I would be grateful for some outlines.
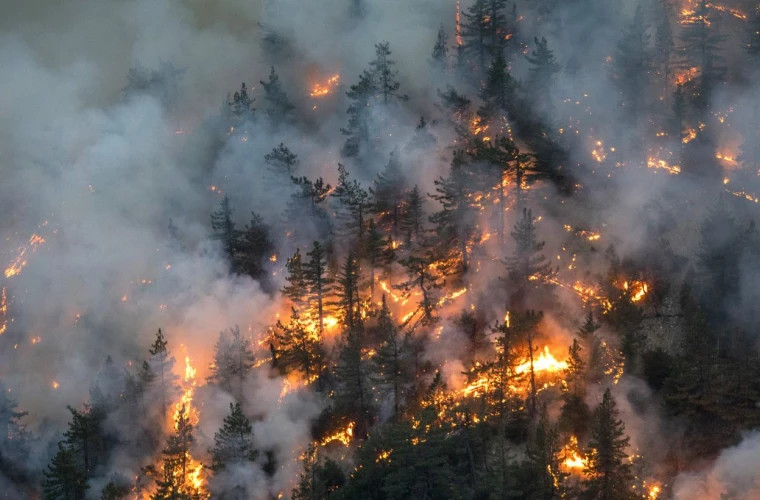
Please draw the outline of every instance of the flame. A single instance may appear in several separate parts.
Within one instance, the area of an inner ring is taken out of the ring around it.
[[[561,453],[565,458],[561,466],[567,471],[573,473],[582,473],[588,463],[588,459],[582,455],[578,447],[578,441],[576,436],[571,435],[568,443],[563,448]]]
[[[632,302],[637,302],[641,300],[645,297],[648,292],[648,287],[647,283],[637,280],[633,280],[629,286],[628,281],[624,282],[623,286],[624,290],[629,291],[630,288]]]
[[[697,134],[697,133],[696,129],[692,128],[687,128],[689,129],[686,129],[684,137],[682,139],[682,144],[686,144],[690,142],[696,138]]]
[[[672,175],[678,175],[681,171],[680,166],[676,165],[669,165],[665,160],[649,157],[647,160],[647,167],[652,169],[659,170],[663,170]],[[684,137],[684,142],[686,142],[685,139]]]
[[[342,430],[339,430],[332,434],[323,438],[320,443],[322,447],[332,442],[337,441],[344,445],[346,447],[350,445],[353,436],[354,422],[350,422],[346,428]]]
[[[7,330],[8,323],[7,312],[8,314],[7,298],[7,294],[6,287],[2,287],[2,289],[0,292],[0,335],[4,334]]]
[[[460,0],[457,0],[456,5],[455,26],[456,40],[457,46],[462,46],[463,42],[461,34],[461,9]]]
[[[27,264],[26,254],[30,250],[34,253],[40,246],[46,242],[44,238],[36,234],[32,234],[27,243],[19,247],[17,256],[14,258],[4,272],[6,278],[9,278],[19,274]]]
[[[676,85],[682,85],[694,79],[699,73],[699,67],[692,67],[687,69],[680,71],[675,74],[674,80]]]
[[[566,370],[568,366],[565,361],[558,361],[549,351],[548,346],[544,346],[543,350],[539,357],[533,360],[533,372],[540,372],[546,371],[550,372],[560,372]],[[529,359],[516,367],[515,372],[519,374],[530,372],[531,366]]]
[[[52,382],[52,388],[54,389],[58,389],[60,386],[59,382],[58,382],[54,380]]]
[[[335,74],[330,77],[323,83],[318,83],[314,84],[310,92],[310,97],[315,98],[319,98],[324,97],[332,93],[333,89],[338,86],[340,79],[340,74]]]

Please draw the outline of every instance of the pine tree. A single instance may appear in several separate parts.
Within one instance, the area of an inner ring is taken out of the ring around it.
[[[661,69],[662,79],[662,90],[663,100],[667,99],[671,73],[671,55],[674,48],[674,42],[671,24],[673,16],[673,10],[671,0],[659,0],[657,11],[657,20],[655,29],[654,52],[654,58]]]
[[[396,80],[398,72],[394,69],[395,61],[390,58],[391,53],[388,42],[382,42],[375,45],[375,59],[370,62],[370,70],[373,76],[373,80],[377,94],[384,105],[387,105],[393,99],[404,101],[409,98],[405,95],[399,94],[400,83]]]
[[[443,24],[441,24],[438,31],[436,42],[432,51],[432,62],[433,66],[442,69],[446,69],[448,62],[448,36],[444,28]]]
[[[270,256],[275,248],[270,238],[270,228],[258,214],[252,212],[250,221],[239,235],[238,248],[238,253],[236,257],[236,267],[239,272],[260,280],[266,278],[263,264]]]
[[[507,281],[510,286],[512,308],[522,309],[527,301],[531,298],[531,291],[551,288],[555,272],[543,254],[540,253],[544,246],[544,242],[538,242],[536,233],[535,224],[531,210],[524,209],[520,220],[515,224],[514,229],[511,233],[516,245],[513,255],[506,260],[508,275]]]
[[[332,293],[332,280],[327,274],[327,264],[324,250],[320,243],[315,241],[312,248],[307,254],[308,260],[303,266],[303,277],[305,286],[308,293],[309,301],[312,305],[311,309],[317,311],[317,324],[320,332],[324,331],[325,299]]]
[[[224,252],[230,263],[230,267],[234,270],[236,257],[239,244],[239,232],[235,227],[229,198],[226,194],[220,203],[219,209],[211,214],[211,226],[214,234],[214,238],[220,241]]]
[[[328,238],[332,230],[330,220],[324,203],[331,189],[331,185],[324,182],[321,177],[313,181],[305,177],[291,177],[297,191],[292,194],[286,209],[286,219],[296,241],[302,240],[307,237],[311,237],[313,232],[324,238]],[[308,231],[311,227],[312,231]]]
[[[337,288],[336,293],[336,301],[332,304],[339,310],[342,324],[349,330],[361,327],[363,321],[361,311],[361,299],[359,295],[360,268],[359,263],[352,251],[349,252],[345,259],[336,281]]]
[[[487,54],[488,26],[485,0],[476,0],[466,11],[461,14],[465,21],[461,24],[460,33],[462,41],[462,52],[467,57],[477,57],[478,67],[484,68]]]
[[[89,487],[84,470],[79,465],[73,452],[59,442],[57,451],[44,473],[44,479],[42,483],[43,491],[43,498],[46,500],[83,500]]]
[[[509,105],[513,102],[513,98],[515,83],[509,71],[503,49],[498,48],[487,71],[485,84],[481,89],[479,94],[484,103],[477,113],[484,119],[488,119],[494,114],[500,111],[506,111]]]
[[[246,377],[251,373],[255,360],[251,345],[251,341],[241,335],[239,327],[235,326],[228,331],[221,331],[215,346],[213,362],[210,367],[210,374],[207,380],[233,395],[240,402],[243,397],[243,387]]]
[[[556,60],[553,51],[548,48],[548,42],[544,37],[538,38],[534,38],[535,47],[532,52],[527,58],[531,66],[529,70],[529,85],[536,96],[549,96],[554,77],[561,69],[560,65]]]
[[[629,438],[624,435],[624,424],[618,417],[618,411],[610,390],[606,389],[601,403],[594,411],[591,427],[591,438],[589,442],[587,455],[588,462],[583,472],[588,476],[584,481],[584,488],[581,498],[612,500],[637,498],[632,489],[632,480],[631,467],[625,450],[629,443]]]
[[[342,221],[343,225],[341,234],[353,239],[361,247],[364,236],[365,226],[366,219],[371,209],[370,195],[355,179],[351,180],[345,166],[339,163],[338,166],[338,184],[330,195],[338,201],[339,208],[335,217]]]
[[[369,278],[370,286],[370,301],[374,301],[375,277],[375,271],[377,267],[381,267],[388,263],[389,257],[388,252],[386,252],[386,242],[382,234],[378,229],[373,219],[370,219],[367,232],[362,251],[363,256],[367,263],[367,267],[370,274]]]
[[[163,335],[162,330],[159,328],[154,342],[148,351],[151,355],[150,364],[150,368],[156,377],[156,381],[159,385],[158,389],[159,393],[159,399],[162,417],[165,419],[169,401],[172,397],[176,389],[176,383],[177,377],[173,372],[175,359],[168,350],[168,342]]]
[[[211,468],[214,473],[218,473],[229,466],[255,461],[258,452],[254,448],[252,426],[242,410],[240,403],[230,404],[230,414],[224,418],[222,427],[214,434],[214,448],[210,451],[212,463]]]
[[[284,371],[295,370],[301,371],[309,382],[318,379],[321,373],[324,355],[321,335],[316,331],[310,330],[301,318],[295,308],[293,308],[288,326],[278,321],[276,327],[275,335],[278,345],[276,352],[277,365]]]
[[[405,234],[406,240],[410,244],[414,241],[418,240],[423,229],[424,217],[424,211],[423,200],[420,194],[418,186],[416,185],[408,194],[404,202],[399,224],[400,230]]]
[[[373,197],[374,210],[377,215],[377,223],[386,231],[390,232],[394,237],[398,237],[405,194],[405,182],[398,152],[393,151],[383,171],[379,173],[374,181],[374,186],[370,191]]]
[[[434,231],[439,249],[447,248],[458,253],[459,272],[466,272],[469,266],[468,245],[474,234],[477,215],[469,200],[470,191],[472,184],[463,151],[459,150],[454,152],[450,170],[448,177],[435,180],[436,194],[428,195],[441,204],[441,209],[430,216],[430,221],[435,227]]]
[[[279,177],[291,178],[298,165],[298,155],[291,152],[289,148],[282,143],[280,143],[277,147],[273,148],[271,152],[265,155],[264,159],[270,171]]]
[[[189,420],[188,410],[183,403],[179,411],[175,423],[174,433],[167,438],[166,446],[162,451],[163,458],[160,476],[156,478],[157,489],[152,496],[152,500],[195,500],[200,498],[201,491],[192,484],[188,483],[187,478],[189,471],[189,449],[194,440],[192,433],[193,427]]]
[[[271,67],[269,77],[267,82],[261,81],[260,82],[265,92],[266,113],[271,123],[276,126],[293,122],[294,118],[295,107],[290,101],[286,93],[283,89],[274,67]]]
[[[624,30],[616,48],[616,54],[612,62],[612,80],[620,95],[620,106],[624,109],[623,116],[637,120],[644,110],[645,93],[647,89],[651,67],[650,44],[650,37],[648,33],[648,27],[644,20],[643,8],[638,4],[631,22]]]
[[[569,432],[574,436],[581,436],[585,433],[590,415],[589,409],[585,402],[585,363],[581,355],[582,347],[578,339],[574,338],[573,343],[569,349],[569,355],[566,361],[568,366],[565,372],[565,379],[567,386],[563,394],[563,404],[560,415],[559,424],[562,429]]]
[[[29,412],[18,410],[18,402],[10,395],[10,391],[0,380],[0,473],[9,478],[18,477],[24,469],[24,460],[28,455],[31,435],[22,420]]]
[[[288,258],[286,264],[286,269],[288,273],[285,279],[288,283],[282,290],[283,294],[288,297],[295,308],[301,309],[307,300],[308,291],[302,255],[298,248],[292,258]]]
[[[236,119],[236,123],[238,123],[252,120],[254,116],[254,110],[253,105],[254,99],[249,96],[245,83],[243,82],[239,91],[234,93],[232,101],[228,103],[231,113]]]
[[[333,399],[335,410],[340,414],[350,419],[355,423],[354,436],[360,439],[364,439],[375,415],[372,398],[372,382],[370,378],[370,360],[362,357],[362,343],[363,330],[360,326],[347,329],[339,351],[338,360],[334,373],[336,384]]]
[[[360,75],[358,82],[350,87],[346,94],[350,102],[347,112],[349,117],[347,126],[341,129],[341,133],[347,137],[341,152],[344,157],[353,158],[359,157],[369,146],[370,135],[369,130],[370,106],[374,96],[375,86],[372,73],[366,71]]]
[[[345,477],[339,465],[331,459],[327,457],[322,464],[318,456],[318,449],[314,444],[310,444],[303,455],[302,464],[303,469],[299,476],[299,480],[297,486],[291,491],[291,500],[321,500],[329,497],[345,483]]]
[[[406,339],[401,336],[394,322],[387,304],[385,295],[383,295],[381,309],[378,315],[377,324],[378,335],[382,339],[376,355],[372,359],[374,365],[374,379],[380,384],[383,391],[391,393],[393,402],[393,418],[397,420],[400,416],[400,409],[408,388],[410,376],[406,350]]]
[[[92,476],[104,454],[104,439],[101,427],[105,415],[89,405],[85,405],[83,411],[76,410],[70,406],[66,406],[71,414],[68,430],[64,433],[66,446],[74,455],[76,459],[81,465],[83,473],[88,477]]]
[[[430,132],[428,124],[423,115],[421,115],[413,136],[406,145],[405,150],[410,151],[417,149],[424,149],[432,147],[437,143],[436,137]]]
[[[399,261],[402,266],[406,269],[408,279],[393,287],[403,291],[404,298],[409,297],[416,289],[420,294],[420,300],[416,312],[421,310],[423,324],[429,324],[435,321],[434,313],[437,306],[437,291],[442,288],[443,284],[440,278],[430,269],[430,265],[433,261],[432,254],[428,252],[420,256],[411,255],[406,258]],[[410,316],[407,322],[414,317]]]
[[[566,493],[563,483],[568,474],[562,471],[560,467],[561,461],[560,453],[561,449],[558,432],[555,426],[550,423],[545,404],[541,409],[540,416],[537,426],[528,444],[526,451],[530,481],[526,498],[535,499],[544,499],[565,498]]]
[[[717,32],[715,25],[716,21],[711,14],[707,0],[699,0],[694,13],[682,21],[680,39],[682,44],[680,51],[683,57],[680,64],[684,68],[690,68],[695,67],[699,69],[699,77],[695,80],[696,86],[693,93],[694,97],[694,102],[698,109],[704,109],[708,104],[712,91],[716,84],[723,80],[726,69],[721,63],[722,58],[718,53],[721,49],[720,45],[728,38]]]

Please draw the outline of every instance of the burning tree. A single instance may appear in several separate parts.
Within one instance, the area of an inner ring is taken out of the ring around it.
[[[154,500],[192,500],[205,498],[202,488],[202,482],[199,476],[203,466],[192,464],[190,454],[190,446],[194,441],[192,433],[193,427],[189,420],[189,412],[184,403],[180,408],[175,420],[174,433],[167,438],[166,445],[162,451],[163,457],[163,462],[160,473],[156,479],[157,491],[150,497]]]
[[[309,383],[319,378],[323,367],[324,355],[321,334],[314,329],[309,327],[307,323],[303,321],[297,311],[293,307],[289,323],[286,325],[279,321],[276,326],[275,337],[278,343],[276,354],[277,365],[284,371],[295,370],[301,371]]]

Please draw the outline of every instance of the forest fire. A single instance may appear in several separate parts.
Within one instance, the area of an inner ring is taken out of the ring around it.
[[[24,14],[5,24],[14,41],[0,56],[9,76],[0,122],[13,133],[0,138],[6,170],[5,279],[0,291],[0,451],[0,481],[14,497],[162,500],[221,498],[649,498],[712,498],[705,487],[728,494],[760,478],[754,468],[739,480],[721,476],[727,464],[760,448],[752,432],[760,418],[760,352],[751,333],[759,330],[754,290],[760,254],[756,225],[760,174],[759,119],[754,109],[760,54],[760,13],[745,1],[663,0],[616,10],[606,2],[452,1],[447,5],[405,4],[403,11],[359,0],[299,9],[224,4],[205,10],[192,1],[143,6],[115,32],[140,35],[133,67],[121,67],[101,54],[121,54],[136,36],[110,37],[100,51],[80,47],[59,23],[39,23],[61,46],[28,47]],[[88,66],[70,65],[64,51],[114,74],[92,78]],[[48,215],[61,225],[59,233],[28,222]],[[161,38],[141,25],[155,19],[167,33]],[[48,81],[61,82],[51,97]]]
[[[319,98],[327,96],[331,94],[335,88],[339,85],[340,81],[340,74],[334,74],[328,78],[325,82],[321,83],[315,83],[312,87],[309,95],[313,98]]]
[[[17,255],[6,268],[4,272],[6,278],[9,278],[18,275],[27,264],[27,251],[35,252],[39,247],[45,243],[45,239],[36,234],[32,234],[27,243],[18,248]]]
[[[584,457],[579,450],[577,436],[571,435],[567,444],[562,449],[560,455],[564,457],[564,459],[561,464],[564,470],[571,473],[582,475],[588,464],[588,459]]]
[[[651,169],[659,170],[663,170],[669,174],[676,175],[681,173],[681,167],[678,165],[671,165],[666,161],[662,159],[658,159],[651,157],[647,159],[647,167]]]

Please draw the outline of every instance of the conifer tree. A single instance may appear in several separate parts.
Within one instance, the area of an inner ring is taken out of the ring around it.
[[[432,64],[436,67],[442,69],[446,69],[448,58],[448,37],[442,23],[438,30],[436,42],[432,51]]]
[[[370,294],[370,301],[374,301],[375,277],[375,271],[377,267],[381,267],[388,263],[389,257],[386,247],[386,241],[376,225],[374,219],[370,219],[367,232],[362,251],[364,258],[367,262],[367,267],[369,272]]]
[[[376,92],[383,105],[388,105],[393,98],[402,101],[408,100],[408,96],[398,93],[401,84],[396,80],[398,73],[394,68],[396,62],[390,58],[391,53],[388,42],[382,42],[375,45],[375,59],[370,62],[370,70],[372,74]]]
[[[385,230],[389,232],[395,237],[399,236],[403,204],[406,191],[404,177],[398,151],[393,151],[383,171],[379,173],[374,181],[374,186],[370,191],[373,196],[374,209],[377,216],[377,223]]]
[[[286,265],[286,269],[288,273],[285,279],[288,283],[281,291],[291,302],[296,309],[301,309],[307,301],[308,291],[306,280],[306,275],[304,267],[302,255],[299,248],[292,257],[287,259]]]
[[[662,79],[662,93],[664,100],[667,99],[671,73],[671,55],[674,48],[674,42],[671,24],[673,16],[673,8],[670,0],[659,0],[656,11],[657,13],[657,19],[655,28],[654,51],[654,59],[661,69]]]
[[[291,178],[299,163],[298,156],[291,151],[284,143],[280,143],[279,145],[273,148],[271,152],[265,155],[264,159],[270,171],[279,177]]]
[[[324,329],[324,322],[326,299],[331,293],[333,283],[331,278],[327,274],[327,264],[324,249],[318,241],[314,241],[312,249],[307,254],[308,260],[303,266],[303,278],[312,308],[316,308],[317,314],[317,323],[321,333]]]
[[[321,463],[318,454],[318,449],[314,444],[310,444],[303,455],[302,464],[302,471],[299,476],[299,480],[296,487],[291,491],[291,500],[319,500],[328,498],[334,492],[340,488],[345,482],[345,476],[337,463],[328,457]]]
[[[707,0],[699,0],[693,13],[681,22],[680,40],[682,45],[679,51],[682,55],[681,66],[687,68],[695,67],[699,69],[699,77],[693,82],[697,85],[693,92],[694,98],[694,103],[698,109],[703,109],[708,105],[712,90],[725,77],[726,69],[722,64],[722,58],[719,54],[722,43],[728,38],[717,31],[716,20],[712,15]]]
[[[71,414],[68,430],[64,433],[66,446],[70,450],[81,465],[82,470],[87,477],[91,477],[104,454],[104,439],[101,427],[105,415],[89,405],[85,405],[83,411],[77,410],[70,406],[66,406]]]
[[[176,383],[177,377],[173,372],[175,360],[168,349],[168,342],[159,328],[154,342],[148,351],[151,354],[150,365],[151,372],[155,374],[162,417],[165,419],[169,402],[176,390]]]
[[[254,364],[254,357],[250,340],[241,335],[239,327],[235,326],[227,331],[221,331],[215,346],[213,362],[210,367],[211,373],[208,380],[236,397],[239,402],[243,397],[243,385],[246,378],[251,372]]]
[[[566,361],[568,366],[565,372],[567,386],[563,394],[563,404],[560,415],[559,424],[562,429],[577,437],[585,434],[590,414],[588,407],[585,402],[585,363],[581,355],[582,347],[578,339],[574,338],[569,350],[569,355]]]
[[[297,242],[310,235],[308,225],[304,222],[309,221],[314,233],[322,237],[328,237],[331,232],[331,223],[324,203],[331,189],[331,185],[324,182],[321,177],[313,181],[305,177],[291,177],[297,191],[292,194],[286,209],[286,219]]]
[[[260,82],[265,92],[266,113],[271,123],[276,126],[292,122],[294,118],[295,107],[290,101],[280,82],[279,77],[275,71],[275,67],[271,67],[270,73],[267,82],[261,81]]]
[[[274,245],[270,238],[270,228],[258,214],[252,212],[250,221],[239,235],[238,248],[238,254],[236,260],[236,265],[238,272],[261,280],[266,277],[263,264],[270,256],[274,250]]]
[[[333,305],[339,310],[342,324],[349,330],[356,328],[360,328],[363,322],[361,312],[361,299],[359,293],[360,269],[359,263],[352,251],[349,252],[345,259],[336,281],[336,299]]]
[[[500,46],[496,51],[490,65],[487,70],[485,84],[480,91],[480,96],[484,103],[478,112],[480,116],[487,119],[500,111],[506,111],[513,98],[515,83],[509,72],[507,63],[503,50]]]
[[[353,158],[359,157],[369,146],[370,133],[369,128],[370,106],[372,102],[375,90],[375,84],[373,80],[373,76],[370,72],[366,71],[359,76],[359,81],[350,87],[346,94],[350,102],[347,112],[349,118],[347,126],[341,129],[341,133],[347,137],[341,152],[344,157]]]
[[[42,483],[43,491],[43,498],[46,500],[84,500],[88,486],[85,472],[77,462],[75,455],[72,451],[59,442],[57,451],[44,473],[44,478]]]
[[[624,30],[616,48],[616,54],[612,62],[612,69],[611,78],[620,95],[620,105],[623,109],[623,117],[638,119],[644,109],[645,92],[649,83],[649,75],[651,71],[650,38],[641,5],[638,5],[631,23]]]
[[[584,489],[581,494],[581,498],[615,500],[636,498],[632,489],[632,480],[631,467],[625,450],[629,443],[629,438],[625,436],[623,423],[619,418],[619,414],[614,400],[609,389],[605,390],[601,404],[594,411],[591,426],[591,438],[589,442],[587,455],[588,461],[584,471],[588,478],[584,480]]]
[[[255,110],[253,106],[254,99],[249,96],[247,87],[244,82],[243,82],[239,91],[236,91],[233,96],[233,100],[228,103],[230,108],[231,113],[235,118],[235,123],[239,123],[252,120],[253,119]]]
[[[543,37],[539,38],[534,38],[535,47],[531,53],[527,58],[531,66],[529,70],[529,83],[530,87],[536,96],[549,96],[554,77],[560,70],[561,66],[556,60],[553,51],[549,49],[547,40]]]
[[[214,234],[214,238],[221,242],[223,250],[229,261],[231,269],[235,269],[235,261],[239,244],[239,232],[235,227],[229,198],[226,194],[221,202],[218,210],[214,211],[211,215],[211,226]]]
[[[187,481],[190,464],[188,460],[190,446],[194,440],[192,432],[193,426],[189,419],[188,409],[183,404],[180,408],[176,419],[174,433],[167,438],[166,445],[162,452],[163,457],[160,475],[156,479],[157,488],[155,493],[151,496],[152,500],[195,500],[200,498],[201,492],[192,484]]]
[[[355,240],[360,247],[363,241],[365,229],[365,221],[372,207],[369,193],[361,187],[357,180],[351,180],[345,166],[339,163],[338,166],[338,184],[330,195],[338,201],[339,207],[336,217],[342,221],[341,235],[345,235]]]
[[[400,230],[405,236],[407,242],[417,241],[420,237],[420,233],[423,231],[424,215],[424,211],[423,200],[420,194],[419,188],[416,184],[413,189],[407,195],[403,205],[403,210],[400,218],[399,225]]]
[[[550,423],[545,404],[541,409],[538,424],[528,444],[526,451],[530,481],[526,498],[537,499],[544,499],[565,498],[566,492],[563,483],[568,474],[561,469],[561,449],[557,428]]]
[[[362,357],[362,338],[364,330],[359,325],[347,329],[339,351],[338,361],[334,371],[336,386],[333,398],[335,409],[338,413],[347,417],[355,423],[354,436],[360,439],[365,438],[374,417],[374,409],[370,365],[371,361]]]
[[[19,411],[17,402],[10,394],[10,390],[0,380],[0,473],[9,478],[13,478],[19,476],[25,468],[24,459],[28,455],[31,436],[22,420],[29,414],[25,411]]]
[[[392,395],[393,405],[393,418],[397,420],[400,416],[400,409],[408,387],[410,374],[408,364],[406,348],[406,339],[402,337],[394,322],[386,301],[387,296],[383,295],[381,308],[377,320],[377,330],[382,343],[378,349],[377,354],[373,359],[375,374],[373,378],[381,385],[383,392],[388,392]]]
[[[439,248],[450,248],[458,254],[460,265],[459,272],[466,272],[469,266],[468,251],[468,245],[474,234],[477,215],[469,200],[471,185],[470,175],[466,167],[464,152],[460,150],[454,152],[450,170],[448,177],[435,180],[436,193],[428,195],[441,204],[441,209],[430,216],[430,222],[434,224]]]
[[[520,310],[530,298],[531,291],[551,288],[555,272],[541,252],[544,246],[544,242],[539,242],[536,234],[535,223],[530,209],[524,209],[521,218],[515,225],[511,234],[516,244],[514,254],[505,261],[508,272],[507,282],[510,286],[512,306]]]
[[[278,366],[285,371],[292,370],[300,370],[309,381],[317,379],[321,374],[324,355],[321,337],[318,332],[310,330],[301,318],[297,311],[293,307],[289,323],[285,325],[278,320],[276,327],[275,335],[278,345],[276,352]]]
[[[242,410],[240,403],[230,404],[230,413],[224,418],[222,427],[214,434],[214,448],[210,450],[212,463],[210,468],[217,474],[227,467],[254,461],[257,455],[257,451],[254,446],[252,426]]]
[[[432,253],[427,252],[419,256],[411,255],[406,258],[399,261],[402,266],[406,269],[407,276],[407,280],[393,287],[403,291],[404,297],[409,297],[416,289],[420,294],[420,299],[417,310],[422,312],[422,318],[423,324],[429,324],[435,321],[434,313],[437,306],[437,291],[441,289],[443,284],[440,278],[429,268],[433,260]],[[413,317],[412,315],[407,321]]]

